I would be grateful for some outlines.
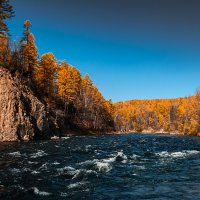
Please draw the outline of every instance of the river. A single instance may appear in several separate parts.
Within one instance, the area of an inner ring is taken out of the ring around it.
[[[158,200],[177,199],[200,199],[200,138],[196,137],[174,136],[163,136],[152,134],[126,134],[122,135],[82,136],[76,136],[66,137],[59,140],[41,141],[17,143],[0,143],[0,199],[26,199],[30,200],[45,199],[93,199],[91,200],[112,199],[154,199]]]

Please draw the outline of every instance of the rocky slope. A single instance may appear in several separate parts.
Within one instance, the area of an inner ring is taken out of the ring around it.
[[[22,84],[18,77],[12,77],[9,71],[1,67],[0,68],[0,141],[7,141],[28,140],[37,139],[50,137],[52,134],[52,130],[51,130],[44,104],[39,101],[37,97],[35,97],[30,89],[26,86]]]

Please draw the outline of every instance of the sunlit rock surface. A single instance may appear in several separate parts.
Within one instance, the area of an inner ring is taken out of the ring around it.
[[[5,68],[0,67],[0,141],[10,141],[25,140],[29,140],[37,138],[46,138],[51,132],[49,125],[48,118],[47,118],[44,104],[39,101],[33,94],[28,87],[20,83],[20,79],[19,81],[17,77],[13,78],[8,70],[4,69]]]

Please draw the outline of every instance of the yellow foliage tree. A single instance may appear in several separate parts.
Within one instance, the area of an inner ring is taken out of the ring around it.
[[[63,97],[67,100],[67,102],[71,103],[80,95],[81,79],[81,75],[79,71],[75,68],[64,62],[60,65],[58,72],[58,79],[57,83],[58,89],[58,94]]]
[[[52,95],[55,90],[55,79],[57,68],[56,59],[55,59],[53,54],[49,52],[50,53],[43,54],[41,59],[38,65],[38,66],[35,67],[34,74],[34,78],[39,87],[43,89],[43,91],[46,91],[48,95]]]
[[[65,109],[64,113],[68,112],[68,105],[71,104],[76,104],[78,99],[79,99],[81,84],[81,76],[80,72],[76,68],[71,66],[65,62],[62,62],[59,67],[58,74],[57,86],[58,90],[58,95],[62,97],[65,103]]]
[[[24,23],[24,35],[21,41],[21,46],[22,64],[23,70],[24,70],[30,74],[32,75],[34,68],[37,64],[38,56],[38,52],[37,48],[35,44],[35,40],[34,35],[30,32],[31,22],[28,20],[27,19]]]

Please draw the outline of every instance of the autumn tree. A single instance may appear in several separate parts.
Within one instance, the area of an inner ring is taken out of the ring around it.
[[[44,92],[48,95],[49,95],[53,94],[55,86],[55,76],[57,69],[56,59],[52,53],[45,53],[47,54],[43,54],[41,59],[39,63],[35,68],[34,73],[34,77],[35,81],[37,84],[42,90]]]
[[[84,113],[85,115],[85,111],[87,107],[88,107],[92,100],[91,97],[92,99],[92,93],[91,95],[93,85],[92,81],[87,73],[83,79],[82,77],[81,92],[81,96],[83,104]]]
[[[66,113],[66,110],[69,104],[75,104],[77,100],[78,100],[80,95],[81,81],[81,75],[79,71],[79,70],[74,67],[71,66],[65,62],[62,62],[59,67],[58,74],[57,86],[58,90],[58,95],[60,95],[63,99],[65,103],[65,112],[63,113]]]
[[[106,100],[104,103],[104,108],[105,108],[107,112],[112,118],[113,120],[115,111],[114,108],[115,110],[113,103],[111,99],[110,100]]]
[[[31,26],[31,22],[28,20],[27,19],[24,23],[24,28],[23,37],[21,41],[21,47],[22,63],[22,67],[25,72],[27,72],[31,75],[32,75],[34,68],[37,65],[38,61],[38,52],[37,48],[35,44],[35,40],[34,36],[30,31]]]

